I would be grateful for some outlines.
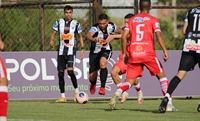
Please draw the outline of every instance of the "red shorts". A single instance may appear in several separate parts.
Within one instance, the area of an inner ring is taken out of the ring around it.
[[[123,63],[122,59],[120,57],[119,60],[116,62],[117,63],[113,65],[119,67],[120,70],[119,75],[125,74],[127,69],[127,65]]]
[[[132,79],[142,76],[143,72],[143,67],[145,66],[150,72],[152,76],[155,76],[160,73],[164,71],[164,70],[160,62],[156,56],[155,58],[149,61],[138,63],[128,63],[127,68],[126,80],[127,79]]]
[[[1,57],[0,58],[0,78],[6,77],[7,75],[6,68],[4,63]]]

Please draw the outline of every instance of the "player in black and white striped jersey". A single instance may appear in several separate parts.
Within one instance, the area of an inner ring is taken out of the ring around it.
[[[101,85],[99,93],[101,95],[105,95],[105,86],[108,73],[107,66],[107,61],[108,61],[112,54],[112,46],[108,40],[106,40],[108,37],[111,38],[115,36],[116,35],[112,35],[112,33],[120,33],[121,31],[122,30],[118,29],[115,23],[109,22],[108,17],[106,14],[100,14],[98,18],[98,23],[97,23],[92,26],[87,34],[87,37],[91,42],[89,57],[89,71],[90,75],[89,79],[91,84],[90,87],[90,93],[93,94],[95,93],[96,89],[96,84],[98,73],[99,68],[100,70],[100,77]],[[119,37],[120,39],[120,36]]]
[[[81,47],[81,59],[85,58],[84,57],[84,47],[83,38],[81,34],[82,30],[80,23],[72,18],[73,10],[73,9],[71,6],[67,5],[64,8],[64,15],[65,17],[58,20],[54,23],[53,28],[54,30],[51,36],[50,41],[50,46],[53,47],[54,47],[54,38],[57,32],[59,33],[59,38],[58,55],[57,60],[58,64],[57,66],[59,81],[59,86],[61,94],[61,95],[60,99],[56,100],[56,102],[66,102],[65,94],[65,90],[64,86],[65,86],[64,76],[64,72],[67,67],[67,69],[68,74],[71,78],[71,80],[75,90],[74,97],[74,101],[76,100],[75,98],[79,91],[76,77],[73,70],[74,70],[76,53],[76,48],[77,50],[76,43],[76,36],[80,37],[79,38],[80,43]]]

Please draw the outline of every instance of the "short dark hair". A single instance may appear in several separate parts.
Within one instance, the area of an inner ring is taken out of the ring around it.
[[[64,7],[64,11],[67,10],[72,10],[73,12],[73,7],[69,6],[71,5],[67,5]]]
[[[140,0],[139,4],[140,8],[140,10],[149,10],[151,6],[151,0]]]
[[[131,13],[127,13],[129,14],[125,15],[124,19],[128,19],[134,16],[135,15]]]
[[[103,13],[99,15],[98,20],[103,20],[104,19],[108,20],[109,19],[107,15],[108,14],[103,14]]]

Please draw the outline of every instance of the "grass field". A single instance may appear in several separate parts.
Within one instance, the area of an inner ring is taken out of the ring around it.
[[[179,110],[176,112],[167,112],[163,114],[158,113],[158,107],[162,99],[146,99],[142,105],[138,105],[136,99],[128,100],[123,104],[118,103],[115,110],[111,110],[108,106],[109,100],[107,99],[90,100],[87,104],[78,104],[69,99],[67,103],[54,103],[54,100],[13,100],[9,101],[8,117],[8,121],[200,121],[200,114],[197,110],[198,103],[200,99],[200,97],[196,97],[198,98],[188,100],[184,98],[177,98],[173,99],[173,105]]]

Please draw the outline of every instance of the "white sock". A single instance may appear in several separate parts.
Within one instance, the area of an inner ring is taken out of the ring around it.
[[[116,89],[118,90],[114,93],[117,94],[117,96],[121,96],[122,92],[122,89],[118,88],[120,89]]]
[[[79,92],[79,89],[77,88],[76,87],[75,92]]]
[[[170,97],[168,98],[169,100],[168,104],[172,104],[172,98]]]
[[[123,83],[121,82],[116,85],[118,87]]]
[[[4,116],[0,116],[0,121],[7,121],[7,118]]]
[[[61,97],[65,98],[65,93],[61,93]]]

